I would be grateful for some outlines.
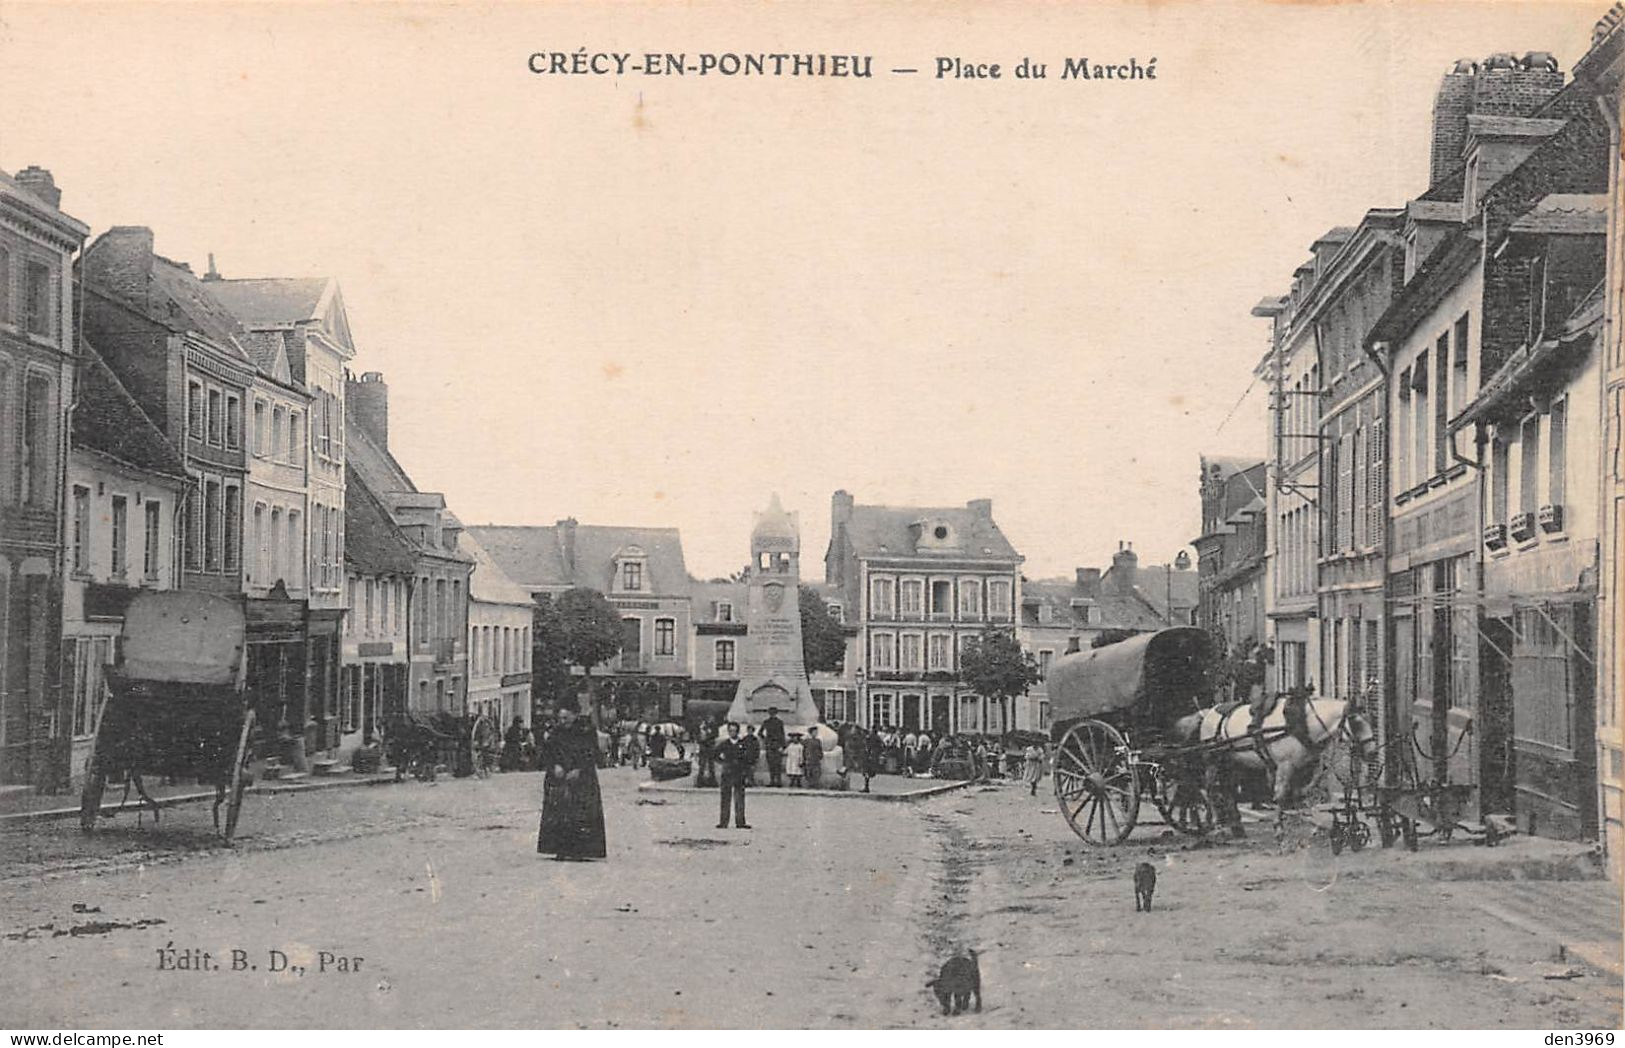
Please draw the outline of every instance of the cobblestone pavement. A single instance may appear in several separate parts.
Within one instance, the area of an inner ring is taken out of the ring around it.
[[[1373,851],[1332,860],[1321,840],[1278,849],[1268,832],[1199,848],[1146,825],[1125,848],[1090,851],[1068,833],[1049,799],[1010,786],[975,788],[916,803],[854,803],[752,793],[751,831],[716,831],[713,795],[640,794],[629,769],[604,774],[611,857],[606,863],[555,863],[534,855],[537,777],[525,774],[248,799],[236,848],[217,844],[206,803],[167,810],[159,831],[125,812],[87,840],[72,819],[0,830],[0,874],[7,900],[0,954],[6,1026],[674,1027],[1393,1026],[1618,1027],[1619,981],[1554,954],[1552,940],[1486,914],[1480,903],[1516,886],[1406,879],[1403,859]],[[959,947],[979,950],[986,994],[981,1014],[942,1018],[924,982]],[[1154,912],[1134,913],[1129,876],[1138,861],[1153,861],[1161,873]],[[159,971],[160,949],[208,951],[221,971]],[[1537,885],[1559,899],[1593,899],[1601,884]],[[276,950],[306,973],[272,970]],[[257,968],[231,971],[233,948]]]

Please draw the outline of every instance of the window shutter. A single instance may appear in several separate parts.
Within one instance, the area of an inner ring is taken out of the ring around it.
[[[1373,420],[1369,430],[1366,484],[1367,542],[1372,548],[1384,545],[1385,499],[1385,420],[1379,417]]]
[[[1366,495],[1365,487],[1367,476],[1367,449],[1364,435],[1357,427],[1351,435],[1351,439],[1354,443],[1354,451],[1351,481],[1351,497],[1349,501],[1351,522],[1350,548],[1361,548],[1366,545],[1365,536],[1366,523],[1363,502]]]

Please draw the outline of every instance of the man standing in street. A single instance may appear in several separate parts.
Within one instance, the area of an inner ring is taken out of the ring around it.
[[[734,812],[736,828],[749,829],[745,814],[746,779],[750,765],[755,759],[753,740],[741,739],[739,725],[730,721],[726,727],[727,737],[717,745],[714,752],[720,768],[720,813],[718,829],[727,829],[731,807]]]
[[[775,707],[769,709],[768,716],[762,726],[761,734],[767,762],[770,787],[783,787],[782,778],[786,740],[785,726],[778,715],[779,710]]]

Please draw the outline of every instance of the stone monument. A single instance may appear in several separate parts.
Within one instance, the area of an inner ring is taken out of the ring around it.
[[[813,699],[804,665],[799,600],[799,515],[786,513],[775,493],[767,510],[758,514],[751,538],[751,561],[747,579],[746,634],[740,657],[740,681],[727,719],[743,724],[760,724],[774,709],[791,729],[819,724],[819,714]],[[828,743],[833,732],[821,733]]]

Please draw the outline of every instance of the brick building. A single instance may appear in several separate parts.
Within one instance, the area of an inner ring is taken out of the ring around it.
[[[1247,642],[1266,643],[1266,569],[1268,525],[1265,460],[1218,456],[1201,457],[1200,489],[1202,512],[1202,533],[1192,542],[1198,552],[1199,597],[1197,623],[1222,640],[1228,651],[1235,652]]]
[[[0,556],[0,783],[54,788],[65,783],[71,742],[69,696],[62,682],[61,636],[64,564],[62,505],[66,463],[63,453],[67,406],[72,402],[77,339],[72,294],[72,255],[82,247],[89,228],[59,210],[60,194],[49,172],[31,166],[13,177],[0,172],[0,421]]]

